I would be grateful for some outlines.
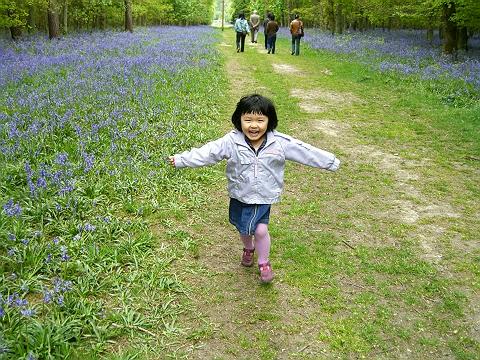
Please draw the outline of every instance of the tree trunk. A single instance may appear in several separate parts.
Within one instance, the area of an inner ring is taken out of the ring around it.
[[[12,40],[19,40],[22,35],[22,28],[18,26],[13,26],[9,28]]]
[[[429,42],[431,46],[433,43],[433,39],[434,35],[433,28],[429,26],[427,30],[427,39]]]
[[[68,0],[66,0],[64,1],[63,10],[63,33],[66,34],[68,33]]]
[[[133,32],[133,26],[132,11],[131,0],[124,0],[125,8],[125,31]]]
[[[336,7],[335,19],[336,31],[338,34],[342,34],[344,29],[344,18],[342,4],[337,4]]]
[[[59,17],[55,1],[53,0],[49,0],[48,5],[47,13],[48,23],[48,29],[49,39],[57,38],[59,35]]]
[[[468,51],[468,37],[467,28],[463,26],[458,29],[458,41],[457,43],[458,49]]]
[[[327,11],[328,30],[330,30],[331,34],[333,35],[335,32],[335,17],[334,0],[328,0],[327,3],[327,7],[326,11]]]
[[[34,33],[36,30],[34,18],[34,8],[33,6],[29,6],[28,10],[27,25],[27,31],[30,33]]]
[[[451,2],[443,5],[442,14],[442,18],[445,32],[444,33],[445,37],[444,39],[443,52],[446,54],[453,54],[457,49],[457,27],[455,23],[451,19],[455,12],[455,3]]]
[[[102,12],[100,16],[100,28],[101,30],[105,30],[107,26],[107,18],[104,12]]]

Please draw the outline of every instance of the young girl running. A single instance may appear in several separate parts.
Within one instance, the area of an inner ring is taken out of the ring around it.
[[[271,204],[278,202],[283,189],[285,161],[290,160],[306,165],[333,171],[338,169],[340,161],[332,154],[276,131],[278,121],[274,104],[267,98],[257,94],[253,94],[241,98],[236,107],[231,119],[235,129],[221,138],[194,149],[170,157],[171,164],[177,168],[207,166],[227,159],[226,174],[230,199],[229,212],[229,221],[238,230],[243,246],[241,265],[249,267],[253,265],[255,249],[257,251],[260,280],[265,283],[271,282],[274,276],[269,259],[271,241],[269,236],[268,227]]]

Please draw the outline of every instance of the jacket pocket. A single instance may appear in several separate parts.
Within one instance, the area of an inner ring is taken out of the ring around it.
[[[239,161],[241,165],[247,165],[251,164],[253,160],[250,154],[246,151],[240,151],[239,154]]]

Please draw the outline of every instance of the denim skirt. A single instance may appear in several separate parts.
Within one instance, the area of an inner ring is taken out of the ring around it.
[[[229,220],[231,224],[235,226],[241,235],[254,235],[256,228],[259,223],[268,224],[271,206],[270,204],[246,204],[235,199],[231,198],[229,206]]]

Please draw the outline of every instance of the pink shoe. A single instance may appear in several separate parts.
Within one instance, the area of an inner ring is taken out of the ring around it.
[[[260,280],[264,283],[270,283],[273,279],[274,276],[270,262],[266,262],[268,263],[259,264],[260,278]]]
[[[249,249],[243,248],[243,252],[242,257],[241,264],[246,267],[250,267],[253,265],[254,259],[254,253],[255,249]]]

